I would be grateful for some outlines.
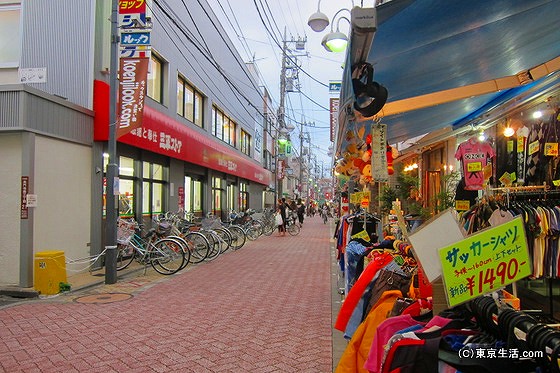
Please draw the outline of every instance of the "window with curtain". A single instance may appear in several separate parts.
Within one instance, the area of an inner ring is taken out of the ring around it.
[[[177,84],[177,114],[187,119],[200,127],[203,127],[203,110],[204,96],[192,85],[187,82],[185,78],[179,76]]]
[[[243,130],[241,130],[240,135],[240,151],[249,156],[251,156],[250,152],[251,148],[251,137],[248,133]]]
[[[216,137],[230,145],[234,147],[236,146],[236,137],[237,123],[234,121],[222,111],[214,105],[212,109],[212,134]]]
[[[147,87],[147,95],[159,103],[163,103],[164,81],[163,77],[164,63],[163,59],[158,56],[153,52],[151,54],[148,72]]]
[[[21,40],[20,29],[21,5],[19,1],[8,1],[2,0],[0,3],[0,68],[7,67],[18,67],[21,53]]]

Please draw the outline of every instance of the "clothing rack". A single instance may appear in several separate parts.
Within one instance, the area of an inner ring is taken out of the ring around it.
[[[545,199],[546,197],[546,193],[550,191],[550,186],[545,183],[544,181],[543,185],[529,186],[504,187],[490,188],[487,190],[494,192],[494,191],[501,192],[505,192],[506,196],[506,203],[509,208],[510,202],[510,197],[511,193],[515,193],[522,192],[520,193],[535,192],[540,192],[542,189]]]
[[[506,206],[509,208],[511,204],[511,196],[514,195],[524,195],[522,196],[541,195],[546,201],[547,195],[553,194],[560,193],[560,190],[552,190],[550,185],[545,182],[541,185],[527,186],[503,187],[493,188],[489,188],[489,191],[496,192],[505,192],[506,198]],[[552,279],[549,279],[548,284],[549,312],[551,317],[553,317],[553,288]],[[517,284],[513,283],[512,286],[513,294],[517,297]]]

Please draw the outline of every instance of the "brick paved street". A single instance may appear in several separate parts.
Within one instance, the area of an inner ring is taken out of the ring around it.
[[[169,277],[139,272],[133,279],[121,280],[113,285],[102,285],[45,299],[23,302],[0,309],[0,370],[7,372],[265,372],[332,372],[333,366],[331,246],[332,226],[323,224],[319,217],[307,218],[299,237],[262,237],[236,252],[228,252],[212,262],[194,266],[174,276]],[[98,295],[99,302],[80,302],[88,296]],[[110,293],[129,294],[114,298]]]

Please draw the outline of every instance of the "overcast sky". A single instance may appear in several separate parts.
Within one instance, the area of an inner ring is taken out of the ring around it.
[[[299,72],[300,93],[287,93],[286,98],[286,112],[289,122],[290,118],[300,122],[316,124],[303,129],[311,134],[312,154],[316,154],[319,163],[324,162],[324,166],[329,168],[331,160],[326,154],[330,144],[330,135],[329,131],[330,121],[328,109],[329,105],[329,97],[338,97],[329,94],[328,81],[341,80],[345,53],[328,53],[321,44],[322,37],[330,30],[330,26],[320,34],[311,30],[307,24],[308,17],[317,10],[318,0],[207,0],[245,62],[254,60],[260,72],[263,81],[259,83],[266,86],[273,98],[275,107],[278,107],[280,95],[281,49],[270,34],[281,44],[285,28],[287,36],[285,40],[294,40],[307,38],[306,49],[293,54],[308,54],[297,58],[301,67],[310,77],[303,72]],[[321,11],[331,19],[340,8],[352,8],[352,1],[322,0]],[[349,22],[342,18],[338,23],[341,32],[348,34]],[[292,134],[294,144],[299,150],[299,124]],[[343,16],[350,19],[349,11],[341,11],[337,17]],[[333,27],[336,32],[336,21]],[[288,44],[294,48],[296,44]],[[314,79],[324,84],[317,83]]]

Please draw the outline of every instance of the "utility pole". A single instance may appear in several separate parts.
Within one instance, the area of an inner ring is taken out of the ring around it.
[[[295,50],[301,50],[305,49],[306,38],[302,38],[287,40],[286,29],[285,27],[283,39],[281,68],[280,77],[280,101],[277,113],[278,129],[278,136],[277,141],[280,136],[285,136],[286,143],[283,143],[282,146],[290,146],[289,141],[289,132],[294,128],[286,126],[285,103],[285,97],[287,92],[295,92],[294,88],[296,85],[298,69],[296,62],[297,56],[307,56],[307,54],[299,55],[294,55],[288,45],[295,44]],[[287,153],[282,157],[277,157],[276,176],[278,186],[277,190],[278,198],[282,198],[283,194],[283,182],[287,161]],[[278,164],[281,159],[282,163],[282,174],[278,174]],[[290,83],[288,86],[288,77]]]
[[[106,222],[105,282],[107,284],[114,284],[117,280],[116,267],[117,257],[116,259],[117,219],[117,198],[115,198],[116,185],[118,184],[118,162],[116,155],[116,109],[118,86],[117,74],[118,66],[118,44],[119,40],[118,31],[118,0],[112,0],[111,25],[110,73],[109,124],[109,134],[108,145],[109,161],[107,167],[106,198]]]
[[[278,139],[279,141],[279,136],[285,129],[285,104],[286,82],[286,64],[287,52],[286,29],[285,27],[284,33],[282,51],[282,55],[280,79],[280,102],[277,113],[278,129],[278,135],[275,141],[277,148],[279,148]],[[281,174],[279,174],[278,164],[280,159],[277,151],[276,160],[276,182],[278,183],[277,194],[278,194],[277,199],[283,198],[283,181],[286,164],[286,160],[282,159],[282,167]]]

